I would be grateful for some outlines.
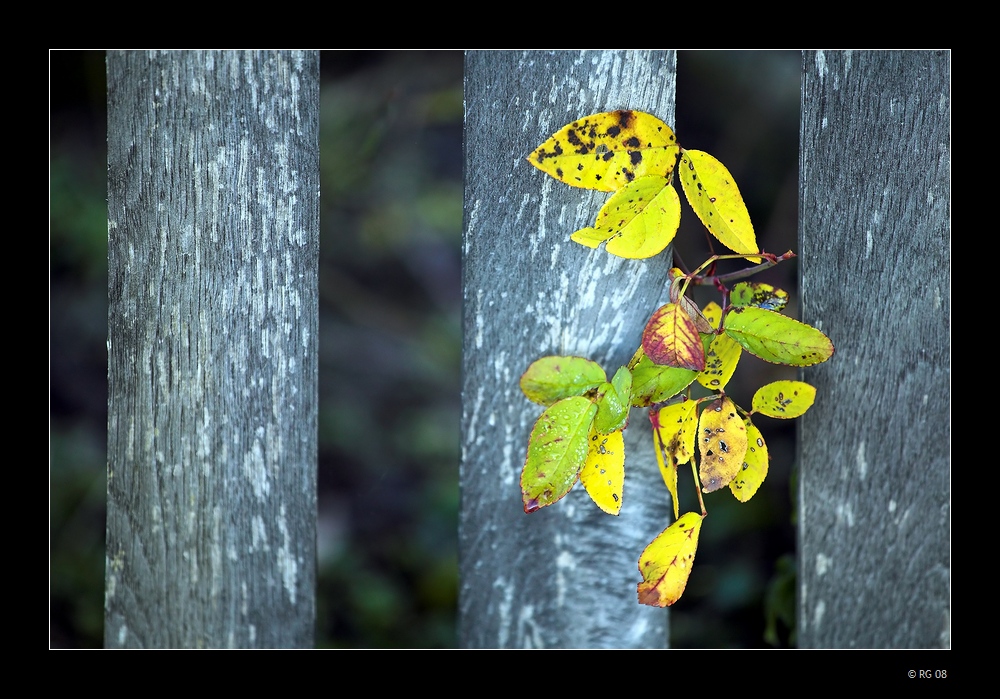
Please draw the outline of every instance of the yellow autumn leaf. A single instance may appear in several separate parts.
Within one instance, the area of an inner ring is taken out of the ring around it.
[[[741,469],[729,484],[730,490],[739,502],[746,502],[755,494],[766,477],[769,465],[769,456],[767,448],[759,429],[750,420],[744,420],[747,429],[748,447]]]
[[[729,484],[741,468],[747,449],[747,434],[746,427],[733,402],[727,395],[712,402],[703,410],[699,419],[697,438],[699,449],[699,475],[704,493],[712,492]]]
[[[690,511],[678,519],[653,540],[641,554],[638,565],[643,581],[637,585],[638,601],[642,604],[660,607],[670,606],[681,597],[688,581],[696,552],[703,516]]]
[[[647,113],[629,110],[619,110],[590,115],[565,126],[554,134],[526,158],[532,165],[568,185],[603,191],[614,191],[645,175],[667,176],[675,166],[679,150],[674,133],[663,121]]]
[[[754,412],[781,419],[789,419],[798,417],[805,413],[813,404],[816,394],[816,390],[812,385],[798,381],[784,380],[770,383],[763,386],[757,390],[752,400],[752,408]]]
[[[653,428],[654,450],[664,483],[671,495],[674,509],[674,517],[678,517],[679,507],[677,488],[678,466],[688,463],[694,454],[697,424],[696,415],[697,401],[686,400],[680,403],[665,406],[657,411],[650,411],[650,419]]]
[[[663,251],[676,235],[680,220],[680,201],[676,191],[666,178],[652,175],[639,178],[617,191],[604,205],[597,216],[594,227],[581,229],[572,235],[571,240],[592,248],[607,240],[606,249],[610,254],[629,259],[645,259],[656,255]]]
[[[588,441],[589,446],[587,458],[580,475],[581,481],[595,503],[607,514],[617,515],[621,512],[624,476],[624,444],[622,431],[601,435],[592,426]]]
[[[725,388],[735,371],[742,352],[741,346],[731,338],[725,335],[714,335],[705,348],[706,363],[704,369],[698,374],[697,379],[699,383],[710,390],[720,391]],[[703,316],[710,324],[713,330],[717,330],[721,321],[722,310],[720,306],[713,301],[706,305],[702,312]]]
[[[722,163],[706,152],[686,149],[681,156],[681,164],[678,171],[687,200],[709,232],[728,248],[740,254],[759,252],[752,223],[744,201],[732,176]],[[763,258],[752,256],[751,261],[759,263]]]

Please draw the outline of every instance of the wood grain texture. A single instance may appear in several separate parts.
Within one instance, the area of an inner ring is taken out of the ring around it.
[[[317,390],[317,275],[319,228],[319,56],[313,52],[115,52],[108,55],[109,335],[108,505],[105,643],[111,647],[309,647],[314,636]]]
[[[826,331],[837,350],[831,361],[801,372],[818,389],[816,404],[800,421],[799,446],[800,555],[799,643],[801,647],[950,648],[950,52],[898,51],[894,52],[807,52],[804,56],[802,96],[800,246],[801,319]]]
[[[535,358],[555,354],[584,356],[603,364],[609,377],[632,357],[651,312],[665,302],[669,252],[650,260],[626,261],[570,242],[571,232],[591,224],[607,195],[565,186],[532,167],[524,157],[564,124],[588,114],[622,108],[645,110],[673,125],[675,53],[667,51],[588,51],[584,52],[468,52],[466,59],[463,396],[460,534],[460,644],[469,647],[664,647],[667,642],[667,612],[637,604],[638,558],[645,545],[668,525],[672,514],[652,451],[650,429],[644,412],[634,411],[626,436],[626,475],[621,516],[602,514],[579,483],[563,500],[528,516],[523,512],[519,484],[530,429],[542,410],[522,396],[518,379]]]

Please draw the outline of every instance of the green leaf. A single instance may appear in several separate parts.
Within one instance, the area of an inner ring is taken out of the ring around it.
[[[680,222],[680,200],[675,190],[664,177],[649,175],[634,180],[616,192],[604,205],[597,216],[594,228],[581,229],[570,237],[575,241],[592,248],[607,240],[606,249],[610,254],[629,259],[642,259],[654,256],[663,251],[675,236]]]
[[[730,308],[723,321],[725,332],[749,352],[769,362],[796,366],[808,366],[823,362],[830,358],[834,352],[833,344],[827,336],[817,329],[773,311],[750,306]]]
[[[755,394],[752,401],[752,411],[775,418],[788,419],[799,417],[803,414],[812,406],[815,399],[816,389],[807,383],[796,381],[784,380],[770,383],[760,388]]]
[[[788,303],[788,293],[769,284],[756,282],[740,282],[734,285],[730,297],[730,303],[734,306],[754,306],[768,310],[781,311]]]
[[[698,423],[699,473],[703,492],[712,492],[729,484],[736,475],[742,466],[748,446],[746,426],[731,399],[727,396],[712,402],[702,412]]]
[[[618,110],[588,116],[564,126],[526,158],[534,166],[553,177],[572,186],[605,191],[614,191],[645,175],[667,176],[674,168],[679,150],[674,134],[668,125],[650,114],[628,110]]]
[[[633,378],[631,404],[637,407],[647,407],[656,403],[662,402],[676,395],[688,387],[695,379],[698,373],[693,370],[654,364],[648,357],[643,354],[632,371]]]
[[[748,448],[741,469],[729,484],[730,490],[739,502],[746,502],[755,494],[766,477],[769,465],[769,456],[767,448],[759,429],[749,420],[745,419],[744,423],[747,430]]]
[[[622,505],[624,474],[624,444],[622,432],[618,431],[603,436],[594,429],[590,429],[588,454],[580,476],[582,483],[593,500],[607,514],[619,515]]]
[[[547,356],[534,361],[521,377],[520,386],[526,397],[533,402],[543,405],[551,405],[564,398],[582,395],[588,391],[596,388],[606,381],[606,374],[599,364],[585,358],[570,356]]]
[[[588,436],[598,407],[586,397],[572,397],[560,401],[546,409],[535,423],[530,436],[527,455],[521,477],[522,498],[525,512],[530,513],[559,500],[569,492],[577,480],[588,455]]]
[[[656,311],[649,320],[642,336],[642,346],[645,353],[654,363],[699,371],[705,368],[705,354],[703,345],[695,322],[681,306],[675,303],[667,303]]]
[[[697,513],[689,512],[679,518],[652,541],[641,554],[638,565],[643,581],[637,585],[638,599],[640,603],[652,606],[663,607],[671,605],[681,597],[688,581],[696,552],[703,516]]]
[[[628,420],[631,402],[632,373],[625,367],[620,367],[610,383],[606,383],[602,388],[602,395],[598,402],[598,411],[595,420],[595,428],[601,434],[607,434],[624,428]]]
[[[730,173],[722,163],[706,152],[686,149],[681,156],[681,164],[678,171],[687,200],[709,232],[728,248],[738,253],[745,254],[759,252],[749,214],[738,188]],[[762,258],[748,258],[755,262],[760,262]]]

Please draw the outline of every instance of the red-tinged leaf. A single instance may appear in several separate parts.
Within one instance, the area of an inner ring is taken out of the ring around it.
[[[597,406],[587,398],[578,396],[561,400],[545,410],[534,425],[529,441],[527,456],[521,477],[522,498],[525,512],[530,513],[559,500],[568,493],[576,482],[587,457],[589,432],[597,411]]]
[[[691,318],[678,304],[668,303],[656,311],[647,324],[642,337],[642,346],[645,353],[654,363],[697,371],[704,369],[705,363],[705,351],[695,323]]]
[[[642,604],[659,607],[670,606],[681,597],[688,581],[696,552],[703,516],[690,511],[678,519],[651,542],[641,554],[638,565],[643,581],[637,585],[638,601]]]
[[[699,420],[697,441],[699,448],[699,475],[704,493],[712,492],[729,484],[741,468],[747,450],[748,442],[746,427],[733,402],[726,396],[709,404],[702,412]]]

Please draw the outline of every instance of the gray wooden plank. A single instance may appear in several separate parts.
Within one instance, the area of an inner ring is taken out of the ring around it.
[[[313,645],[315,617],[315,575],[319,185],[319,60],[317,52],[198,52],[112,52],[108,58],[109,348],[108,503],[105,644],[110,647],[273,647]]]
[[[591,113],[623,108],[648,111],[673,124],[675,54],[670,51],[616,51],[532,52],[469,52],[466,59],[466,167],[464,249],[464,315],[460,549],[460,643],[467,647],[664,647],[667,642],[667,612],[637,604],[638,557],[646,544],[669,524],[672,513],[654,458],[646,412],[634,411],[626,436],[626,475],[623,513],[616,518],[600,512],[579,484],[562,501],[529,515],[524,514],[518,485],[529,433],[542,409],[526,400],[518,386],[519,375],[538,357],[553,354],[586,356],[602,364],[609,376],[632,356],[650,313],[667,300],[664,290],[671,258],[665,254],[647,261],[627,261],[570,242],[570,233],[592,223],[606,194],[568,187],[533,168],[524,157],[562,125]]]
[[[800,558],[799,643],[801,647],[950,648],[950,51],[817,51],[804,54],[802,90],[800,252],[801,319],[828,332],[837,349],[831,361],[802,372],[819,389],[815,406],[799,421]]]

